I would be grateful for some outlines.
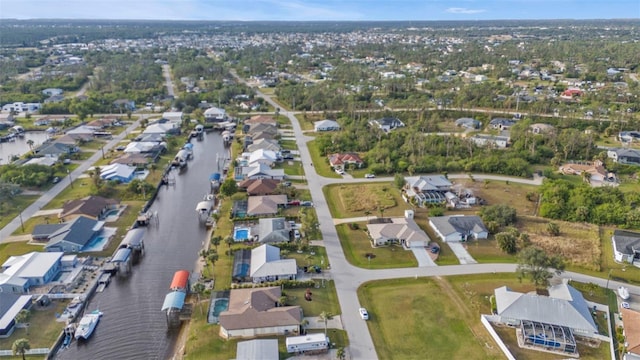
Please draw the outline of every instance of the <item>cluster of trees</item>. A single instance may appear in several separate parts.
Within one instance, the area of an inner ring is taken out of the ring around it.
[[[640,202],[640,194],[633,192],[623,192],[615,187],[592,187],[585,183],[573,183],[560,179],[546,179],[540,188],[540,202],[539,215],[547,218],[568,221],[586,222],[601,225],[617,225],[632,228],[640,228],[640,210],[638,206]]]
[[[52,179],[53,173],[53,168],[45,165],[27,165],[21,166],[13,164],[8,164],[6,165],[0,166],[0,182],[5,183],[16,184],[25,187],[39,187],[45,185]]]

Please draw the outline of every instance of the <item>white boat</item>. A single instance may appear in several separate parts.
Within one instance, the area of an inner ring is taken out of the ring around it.
[[[625,300],[629,299],[630,295],[628,290],[626,287],[622,286],[621,286],[619,287],[618,288],[618,295],[619,295],[621,299]]]
[[[77,340],[81,338],[87,340],[91,336],[97,325],[103,313],[98,310],[95,310],[90,313],[83,316],[79,323],[75,332],[75,339]]]

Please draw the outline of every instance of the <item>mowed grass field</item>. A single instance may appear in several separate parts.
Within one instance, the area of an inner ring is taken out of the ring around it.
[[[355,184],[335,184],[324,187],[323,191],[333,217],[336,218],[347,218],[368,216],[365,212],[369,212],[369,216],[404,216],[404,210],[412,208],[403,201],[400,192],[390,184],[386,183],[357,183]],[[384,209],[381,214],[380,209]]]
[[[368,309],[371,319],[367,322],[379,359],[464,359],[469,360],[504,359],[496,344],[491,341],[491,347],[486,346],[483,339],[476,337],[468,322],[480,323],[477,316],[470,317],[465,308],[465,301],[454,302],[449,295],[436,280],[425,278],[402,279],[365,283],[358,291],[361,304]]]
[[[504,181],[490,180],[485,181],[479,180],[472,181],[471,179],[454,179],[454,186],[460,186],[462,190],[467,189],[471,190],[474,195],[486,200],[487,205],[504,204],[508,205],[516,209],[518,215],[535,215],[536,210],[538,186],[529,185],[510,182],[508,184]],[[531,201],[527,200],[527,193],[535,194]]]
[[[386,246],[373,248],[366,232],[366,224],[362,222],[358,223],[359,229],[355,230],[350,229],[348,224],[342,224],[335,226],[347,261],[353,265],[363,268],[372,269],[382,269],[408,267],[414,267],[418,266],[418,262],[412,252],[408,250],[404,250],[401,246]],[[368,258],[367,254],[373,255]]]

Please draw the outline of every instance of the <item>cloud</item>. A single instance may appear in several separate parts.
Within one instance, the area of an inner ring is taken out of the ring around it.
[[[482,13],[486,11],[487,10],[481,9],[473,9],[456,7],[446,8],[445,12],[455,14],[473,14]]]

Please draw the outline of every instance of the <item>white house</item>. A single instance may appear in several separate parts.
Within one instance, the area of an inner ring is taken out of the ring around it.
[[[183,112],[164,112],[162,116],[162,118],[169,120],[169,122],[178,124],[179,127],[182,123],[183,119]]]
[[[61,260],[64,253],[60,252],[32,252],[27,254],[18,256],[10,256],[2,265],[2,273],[0,273],[0,292],[15,293],[26,293],[31,286],[43,285],[49,283],[57,276],[61,269]]]
[[[474,142],[478,146],[482,147],[487,146],[491,146],[495,148],[503,149],[507,147],[511,138],[507,136],[495,135],[482,134],[478,134],[471,137],[470,136],[470,140]]]
[[[100,167],[100,176],[103,180],[116,181],[123,183],[128,183],[132,181],[135,175],[136,168],[135,167],[117,163]]]
[[[448,242],[465,241],[473,239],[487,239],[488,235],[488,231],[479,216],[472,216],[455,215],[451,216],[430,217],[429,222],[430,226],[443,241]]]
[[[408,248],[413,247],[424,247],[428,246],[430,239],[426,233],[418,226],[412,218],[408,217],[392,218],[390,223],[373,223],[367,224],[367,228],[372,241],[376,246],[386,245],[392,243],[398,243]]]
[[[257,149],[259,150],[254,151],[249,154],[248,161],[249,166],[253,166],[257,164],[263,164],[268,166],[272,166],[278,159],[276,152],[269,150],[261,149]]]
[[[633,232],[625,230],[615,230],[612,237],[612,242],[614,253],[614,257],[617,262],[621,262],[633,264],[636,262],[640,262],[640,233]]]
[[[254,283],[259,283],[283,280],[296,280],[297,266],[295,259],[280,259],[280,248],[267,244],[265,244],[251,250],[250,276]]]
[[[218,122],[225,121],[227,117],[226,112],[224,109],[219,108],[215,107],[211,107],[204,112],[205,120],[207,122]]]
[[[172,123],[156,123],[147,126],[142,133],[145,134],[157,134],[164,135],[172,130],[177,128],[176,124]]]
[[[314,129],[316,132],[327,131],[336,131],[340,130],[340,126],[337,121],[333,120],[326,119],[324,120],[314,122]]]

